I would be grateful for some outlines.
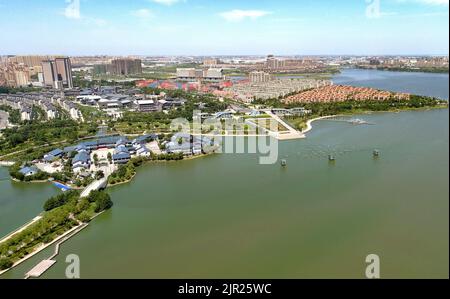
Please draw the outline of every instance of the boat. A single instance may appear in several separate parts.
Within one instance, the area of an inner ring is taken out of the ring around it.
[[[283,159],[282,161],[281,159],[281,166],[285,167],[286,165],[287,167],[287,160]]]
[[[336,159],[334,155],[329,155],[328,157],[329,161],[335,161]]]
[[[376,157],[378,157],[380,155],[380,151],[376,149],[373,151],[373,156]]]
[[[367,122],[361,119],[352,119],[348,121],[350,122],[349,123],[357,125],[368,124]]]

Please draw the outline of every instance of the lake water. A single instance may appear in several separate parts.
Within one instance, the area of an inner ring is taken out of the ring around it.
[[[59,190],[50,183],[36,183],[30,184],[11,181],[9,175],[7,168],[0,167],[0,237],[8,234],[34,218],[43,211],[43,205],[46,199],[59,193]]]
[[[344,69],[342,72],[334,77],[333,82],[337,84],[349,85],[356,86],[369,87],[399,92],[404,92],[421,95],[435,97],[448,100],[449,92],[449,74],[419,73],[421,72],[398,72],[355,69]]]
[[[364,278],[367,254],[378,254],[381,259],[381,276],[387,278],[448,277],[449,225],[449,170],[448,109],[394,113],[380,113],[357,116],[377,125],[359,126],[327,120],[316,122],[307,139],[279,143],[280,159],[288,160],[288,166],[283,168],[279,165],[259,165],[256,155],[225,154],[174,163],[149,164],[141,168],[132,183],[108,189],[115,204],[113,209],[99,216],[86,229],[63,245],[56,263],[42,278],[64,278],[65,256],[74,252],[81,257],[81,278]],[[376,78],[396,74],[404,79],[396,90],[407,91],[420,85],[415,79],[435,75],[410,73],[372,73]],[[3,278],[19,278],[41,260],[49,256],[53,248],[49,248],[3,276]],[[360,71],[349,70],[339,75],[336,80],[351,80],[357,84],[387,89],[389,79],[360,82],[351,76],[359,77]],[[431,87],[427,94],[448,98],[448,77],[439,90]],[[9,201],[16,201],[25,187],[11,186]],[[330,154],[336,155],[336,163],[331,165],[326,157]],[[381,154],[377,160],[372,157],[373,149],[379,149]],[[33,218],[40,210],[36,208],[26,220]],[[29,188],[45,188],[46,185],[29,185]],[[19,205],[18,216],[27,208]],[[44,199],[37,196],[35,200],[41,205]],[[7,217],[12,223],[20,222]]]

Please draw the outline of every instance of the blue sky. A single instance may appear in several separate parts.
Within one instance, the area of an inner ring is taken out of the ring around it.
[[[77,55],[105,54],[116,55],[230,55],[249,54],[262,55],[270,53],[278,55],[371,54],[375,55],[392,54],[449,54],[449,0],[125,0],[0,0],[0,27],[2,31],[0,38],[0,54],[54,54]]]

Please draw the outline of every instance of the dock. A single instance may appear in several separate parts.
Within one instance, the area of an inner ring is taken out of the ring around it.
[[[33,278],[37,278],[39,277],[56,263],[56,261],[47,259],[42,261],[32,269],[28,272],[26,273],[25,278],[26,279],[31,277]]]
[[[29,271],[26,273],[24,279],[34,278],[38,278],[54,265],[56,262],[56,260],[54,260],[59,254],[61,244],[62,244],[68,240],[82,230],[88,226],[88,223],[83,223],[85,224],[81,224],[70,231],[61,239],[56,243],[54,253],[48,258],[44,260],[43,260]]]

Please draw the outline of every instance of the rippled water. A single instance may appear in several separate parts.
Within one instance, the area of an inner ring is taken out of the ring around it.
[[[382,278],[448,277],[449,225],[449,168],[448,109],[394,113],[378,113],[356,116],[377,124],[371,126],[329,121],[316,121],[307,139],[279,143],[279,158],[288,160],[285,169],[278,164],[260,166],[256,155],[223,154],[194,160],[171,163],[149,164],[141,168],[133,182],[108,189],[116,206],[92,222],[89,227],[63,245],[57,262],[42,278],[64,278],[65,265],[64,259],[67,254],[76,253],[81,257],[81,274],[83,278],[344,278],[364,278],[366,255],[374,253],[380,255]],[[2,277],[7,278],[20,277],[42,259],[50,255],[51,247]],[[438,92],[430,88],[430,93],[440,93],[448,98],[448,85]],[[23,189],[12,186],[10,200],[18,200],[13,194]],[[336,163],[328,163],[328,154],[336,155]],[[380,149],[380,157],[374,160],[373,149]],[[382,81],[378,80],[375,85],[379,89]],[[350,77],[345,72],[339,76]]]

